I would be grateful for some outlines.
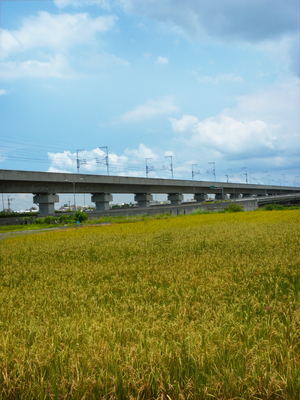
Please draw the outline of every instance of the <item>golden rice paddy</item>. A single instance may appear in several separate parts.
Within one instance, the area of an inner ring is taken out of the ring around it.
[[[175,218],[57,231],[7,239],[1,242],[0,291],[0,399],[299,399],[300,393],[300,213],[296,210],[184,216]]]

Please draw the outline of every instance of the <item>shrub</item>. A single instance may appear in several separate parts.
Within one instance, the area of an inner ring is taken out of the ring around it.
[[[276,210],[283,210],[286,208],[282,205],[276,204],[267,204],[263,209],[267,211]]]
[[[203,209],[198,209],[194,210],[191,214],[192,215],[198,215],[207,214],[211,214],[211,212],[207,210]]]
[[[226,212],[231,212],[229,213],[236,212],[243,212],[244,210],[243,211],[243,206],[233,203],[228,206],[224,208],[225,213]]]
[[[72,217],[68,214],[64,215],[61,215],[59,218],[59,222],[62,223],[68,223],[72,221]]]
[[[87,214],[81,211],[76,211],[73,216],[73,219],[76,221],[82,222],[88,219],[88,218]]]
[[[39,217],[41,218],[36,218],[33,222],[33,224],[44,224],[45,222],[45,218],[43,217]]]

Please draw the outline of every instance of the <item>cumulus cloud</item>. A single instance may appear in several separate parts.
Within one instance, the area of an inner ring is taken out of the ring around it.
[[[137,149],[133,149],[127,148],[124,152],[124,154],[118,155],[114,152],[109,152],[108,156],[109,162],[109,168],[113,175],[126,176],[145,176],[145,158],[151,158],[153,162],[158,162],[160,157],[154,151],[141,143]],[[79,159],[81,160],[80,169],[80,173],[103,174],[107,173],[106,154],[102,149],[97,148],[92,150],[85,150],[79,153]],[[48,159],[52,162],[47,172],[54,172],[75,173],[77,166],[77,154],[67,151],[55,153],[48,151]],[[151,173],[155,175],[153,171]]]
[[[52,15],[44,11],[40,11],[36,17],[30,17],[25,19],[22,27],[18,30],[11,30],[1,29],[1,57],[5,59],[10,56],[17,53],[22,53],[29,50],[37,48],[48,48],[58,52],[65,52],[71,47],[75,45],[94,42],[96,33],[105,32],[113,28],[117,17],[109,15],[92,18],[86,13],[79,13],[74,15],[66,14]]]
[[[84,173],[95,173],[99,171],[106,172],[106,162],[105,158],[106,154],[103,150],[97,148],[92,150],[85,150],[79,153],[80,166],[80,170]],[[72,153],[68,151],[55,153],[51,152],[47,152],[49,161],[50,159],[51,165],[48,171],[51,172],[72,172],[76,171],[77,167],[77,153]],[[117,165],[120,167],[127,163],[127,157],[124,155],[119,156],[114,153],[109,153],[109,165]]]
[[[158,100],[150,100],[146,103],[138,106],[132,110],[127,112],[122,116],[122,120],[126,122],[131,122],[140,121],[144,119],[152,118],[157,116],[164,115],[180,111],[179,108],[174,104],[174,100],[175,100],[173,96],[166,96]]]
[[[124,153],[126,156],[131,157],[147,158],[151,158],[152,160],[156,160],[158,159],[158,155],[154,153],[152,149],[148,148],[148,147],[141,143],[138,148],[139,149],[131,149],[127,148]]]
[[[225,115],[214,117],[201,121],[194,116],[184,115],[181,120],[170,119],[173,130],[178,136],[183,143],[187,146],[210,149],[213,149],[224,155],[225,154],[237,157],[245,156],[248,153],[267,152],[274,149],[277,145],[277,141],[276,130],[278,127],[265,123],[264,121],[256,120],[244,122],[239,121]]]
[[[22,62],[18,62],[10,61],[0,62],[0,79],[14,79],[26,76],[26,77],[43,78],[74,78],[75,74],[71,70],[64,55],[59,54],[53,57],[50,56],[48,57],[49,61],[45,62],[34,60],[29,60]]]
[[[0,89],[0,95],[4,95],[7,94],[7,91],[3,89]]]
[[[218,115],[200,121],[196,115],[185,115],[179,119],[170,119],[176,141],[182,149],[190,149],[191,157],[199,150],[204,153],[208,151],[213,152],[217,156],[228,160],[253,159],[271,157],[275,159],[282,157],[287,160],[291,157],[299,156],[299,145],[294,146],[299,140],[299,122],[298,118],[299,100],[298,94],[299,88],[298,80],[294,79],[287,83],[275,84],[270,87],[247,96],[243,96],[238,99],[238,105],[232,109],[227,109]]]
[[[156,64],[162,65],[166,65],[169,64],[168,58],[167,57],[159,56],[157,59]]]

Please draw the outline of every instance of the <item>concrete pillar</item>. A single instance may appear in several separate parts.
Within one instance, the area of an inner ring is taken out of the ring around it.
[[[168,194],[168,200],[171,201],[172,206],[173,205],[177,205],[181,204],[181,203],[183,200],[183,196],[182,194],[174,193],[170,193],[172,194]]]
[[[154,200],[153,199],[153,195],[152,194],[144,193],[136,193],[134,197],[134,200],[138,202],[138,207],[150,207],[150,201]]]
[[[219,193],[215,194],[215,200],[223,200],[223,194],[222,193]]]
[[[38,194],[34,195],[33,200],[34,203],[39,205],[39,215],[44,216],[54,214],[55,210],[54,207],[54,203],[60,202],[59,201],[59,196],[55,194]]]
[[[95,203],[96,203],[96,211],[105,211],[110,209],[110,207],[109,202],[113,200],[113,196],[111,194],[107,193],[94,193],[96,194],[92,194],[91,201]]]
[[[207,198],[208,197],[206,193],[198,193],[194,194],[194,199],[198,202],[204,202]]]

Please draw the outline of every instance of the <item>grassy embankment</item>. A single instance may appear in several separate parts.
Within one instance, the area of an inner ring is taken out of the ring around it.
[[[0,297],[0,399],[60,399],[64,398],[147,399],[213,399],[300,399],[300,256],[299,211],[273,211],[268,212],[200,215],[107,226],[83,228],[3,240],[1,244]]]

